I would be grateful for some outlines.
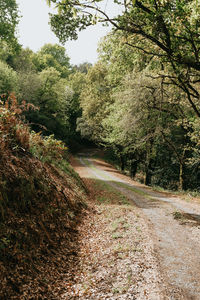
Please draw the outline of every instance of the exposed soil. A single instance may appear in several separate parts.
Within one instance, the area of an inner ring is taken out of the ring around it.
[[[84,180],[90,190],[95,213],[92,220],[84,221],[91,224],[89,237],[83,238],[83,249],[87,249],[87,260],[83,260],[81,274],[73,288],[75,298],[69,298],[69,294],[63,295],[63,299],[147,299],[151,300],[162,299],[200,299],[200,259],[199,255],[200,243],[200,207],[199,203],[188,202],[168,193],[155,192],[149,188],[132,180],[128,177],[119,173],[115,168],[101,160],[89,156],[84,153],[79,155],[79,160],[74,163],[76,170]],[[122,204],[119,199],[114,203],[110,200],[116,197],[116,194],[130,200],[130,204]],[[110,194],[101,196],[105,189],[110,189]],[[123,224],[127,224],[125,231],[123,228]],[[133,247],[138,250],[133,251]]]

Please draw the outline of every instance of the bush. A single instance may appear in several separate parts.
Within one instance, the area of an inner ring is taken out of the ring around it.
[[[20,208],[25,210],[40,197],[45,199],[53,197],[49,193],[52,187],[52,179],[45,174],[45,163],[57,165],[65,156],[66,159],[66,149],[67,149],[62,141],[57,141],[53,136],[45,137],[43,138],[40,133],[31,132],[29,126],[23,122],[22,112],[31,108],[36,109],[32,105],[24,103],[18,105],[14,95],[10,95],[6,102],[0,104],[0,189],[0,214],[3,217],[7,208],[11,206]]]
[[[30,135],[30,150],[32,154],[43,162],[54,163],[64,158],[67,148],[63,142],[54,138],[54,134],[46,137],[42,137],[41,132],[37,133],[36,134],[33,130]]]

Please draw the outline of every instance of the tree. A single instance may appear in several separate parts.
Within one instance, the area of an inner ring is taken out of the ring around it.
[[[29,103],[34,103],[35,105],[39,105],[38,100],[42,84],[39,74],[38,74],[35,72],[22,72],[18,73],[19,95],[18,100],[19,98],[20,102],[24,100]]]
[[[55,68],[58,72],[60,72],[61,77],[66,78],[68,77],[71,72],[71,67],[69,62],[69,58],[66,54],[66,52],[65,48],[59,45],[55,44],[54,45],[50,44],[46,44],[38,51],[37,55],[34,56],[33,60],[38,71],[40,72],[45,69],[51,67]]]
[[[32,128],[36,131],[42,131],[44,135],[49,135],[54,134],[58,138],[63,140],[69,144],[69,138],[73,135],[72,128],[70,122],[72,101],[74,93],[72,89],[70,88],[66,79],[62,78],[60,73],[53,67],[48,67],[38,74],[34,73],[22,73],[21,90],[21,96],[27,94],[28,98],[39,110],[31,111],[26,113],[26,116],[32,125]],[[29,80],[33,80],[31,86]]]
[[[104,133],[104,142],[106,146],[112,148],[119,158],[122,169],[128,167],[132,176],[136,174],[137,169],[141,170],[145,176],[144,180],[145,184],[158,184],[165,187],[182,188],[188,186],[188,176],[189,170],[187,166],[187,161],[191,156],[194,150],[191,146],[190,129],[185,126],[185,121],[191,114],[191,109],[184,100],[183,94],[175,87],[164,85],[161,78],[152,81],[151,77],[155,75],[156,70],[147,68],[139,72],[134,71],[125,77],[120,86],[120,91],[114,93],[112,97],[114,101],[107,109],[109,112],[102,121]],[[183,111],[187,112],[187,116]]]
[[[128,46],[124,43],[124,39],[119,32],[114,33],[112,32],[101,39],[98,49],[99,59],[104,64],[108,66],[107,70],[108,74],[107,76],[110,84],[113,88],[120,89],[121,82],[126,74],[130,72],[134,69],[136,70],[139,65],[141,60],[142,62],[144,68],[145,64],[145,60],[142,56],[142,60],[139,55]]]
[[[32,50],[28,48],[24,49],[22,47],[18,53],[18,54],[13,57],[12,62],[12,67],[19,73],[23,73],[36,72],[36,67],[34,63],[35,55],[36,55]]]
[[[24,113],[32,128],[36,131],[42,131],[44,135],[54,134],[57,137],[66,141],[68,145],[72,145],[75,139],[80,139],[80,135],[76,131],[76,119],[81,116],[81,111],[79,103],[79,97],[81,92],[81,88],[84,83],[85,74],[79,72],[73,73],[69,62],[69,58],[65,52],[65,48],[58,45],[45,44],[38,53],[34,53],[31,49],[21,49],[17,55],[12,58],[12,66],[14,70],[7,66],[5,62],[1,64],[2,68],[2,78],[0,78],[0,90],[2,88],[2,93],[17,91],[18,100],[21,104],[24,100],[38,107],[38,110],[25,111]]]
[[[199,103],[200,99],[199,82],[200,63],[199,58],[199,47],[200,37],[199,33],[200,5],[196,0],[157,0],[151,1],[147,0],[141,1],[117,1],[113,0],[113,2],[121,7],[122,14],[116,16],[108,15],[101,5],[102,1],[98,1],[86,2],[79,0],[75,2],[71,0],[49,0],[48,2],[56,3],[59,13],[51,16],[51,25],[53,30],[63,43],[68,38],[77,38],[77,32],[97,23],[98,22],[111,24],[115,30],[121,32],[125,39],[125,43],[131,47],[157,59],[160,64],[160,71],[167,70],[166,76],[166,80],[172,84],[178,86],[186,94],[187,99],[196,115],[200,118],[200,112]]]
[[[5,42],[12,48],[17,49],[15,48],[19,48],[19,45],[17,41],[16,34],[16,27],[19,21],[18,11],[18,7],[15,0],[0,0],[0,41],[1,45]]]
[[[41,83],[39,92],[38,93],[38,98],[34,99],[33,104],[39,107],[41,109],[37,112],[33,112],[32,115],[31,121],[37,124],[41,125],[46,128],[46,134],[52,134],[59,135],[59,128],[58,124],[57,115],[62,109],[60,102],[61,100],[59,96],[61,91],[55,88],[60,80],[60,74],[55,68],[51,67],[43,70],[39,75],[39,79]],[[35,130],[41,130],[41,126]]]
[[[80,96],[85,86],[86,82],[86,76],[85,74],[78,71],[70,75],[69,77],[68,84],[67,82],[69,89],[70,89],[74,92],[73,93],[70,103],[69,112],[69,120],[73,134],[74,133],[76,132],[76,126],[77,118],[80,118],[82,113],[82,111],[80,105]]]
[[[7,63],[9,66],[13,67],[13,60],[16,54],[16,51],[13,49],[11,47],[7,42],[2,40],[1,42],[0,53],[0,60]],[[18,54],[18,51],[17,52]]]
[[[0,60],[0,92],[1,98],[7,97],[9,93],[16,92],[18,92],[18,80],[17,73],[10,67],[4,62],[1,62]],[[5,95],[2,95],[3,94]]]
[[[85,62],[78,65],[75,65],[73,68],[75,72],[79,72],[87,74],[89,70],[92,66],[92,64],[87,62]]]
[[[104,64],[99,62],[91,68],[86,76],[86,81],[80,96],[80,106],[82,109],[82,117],[78,121],[78,130],[81,132],[82,136],[86,137],[94,141],[99,142],[102,140],[103,129],[102,128],[102,121],[107,113],[107,108],[108,104],[112,101],[110,97],[109,85],[106,77],[107,75],[107,70]]]

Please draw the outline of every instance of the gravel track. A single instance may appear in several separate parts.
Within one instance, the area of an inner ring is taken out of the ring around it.
[[[105,182],[121,192],[134,202],[136,206],[140,209],[151,233],[151,240],[154,245],[155,253],[159,261],[160,276],[164,277],[165,287],[164,287],[166,296],[163,298],[174,300],[183,299],[188,300],[192,299],[196,300],[200,299],[200,257],[199,253],[200,247],[200,206],[196,203],[189,203],[177,197],[163,193],[154,192],[149,188],[135,182],[128,177],[121,174],[111,166],[100,160],[89,157],[84,154],[80,154],[79,158],[80,162],[90,172],[91,177],[95,177]],[[154,300],[152,297],[148,300]]]

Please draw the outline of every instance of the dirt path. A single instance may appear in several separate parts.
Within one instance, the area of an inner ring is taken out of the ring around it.
[[[105,183],[126,196],[133,201],[140,211],[143,218],[148,226],[151,238],[148,242],[153,244],[152,252],[158,260],[158,269],[154,273],[154,277],[157,276],[157,280],[159,293],[150,294],[145,298],[140,297],[132,298],[113,298],[95,298],[98,299],[147,299],[151,300],[158,299],[200,299],[200,257],[199,253],[200,245],[200,206],[196,203],[189,203],[171,195],[155,192],[148,188],[133,181],[129,178],[121,174],[109,165],[100,160],[85,156],[85,154],[80,154],[79,157],[80,164],[82,165],[82,172],[87,170],[88,178],[94,178]],[[165,282],[165,285],[162,292],[162,282]],[[159,278],[164,277],[164,281]],[[154,279],[154,286],[156,284]]]

